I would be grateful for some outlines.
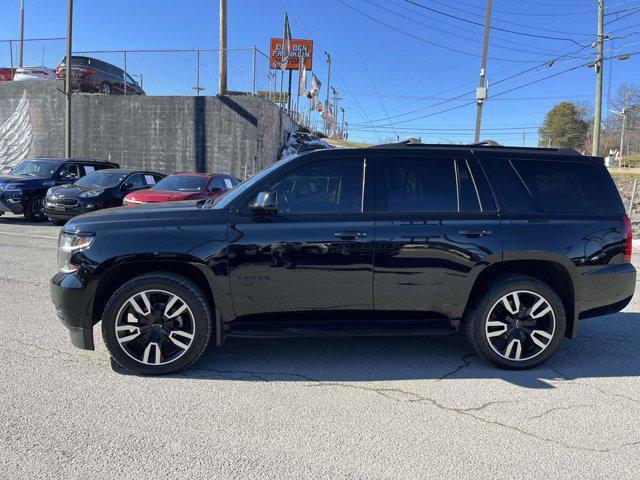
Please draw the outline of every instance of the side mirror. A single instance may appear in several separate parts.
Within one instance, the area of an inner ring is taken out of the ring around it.
[[[214,196],[220,193],[221,191],[221,189],[217,188],[213,188],[208,191],[209,196]]]
[[[126,191],[132,189],[134,187],[133,183],[129,182],[127,182],[122,185],[122,190]]]
[[[266,191],[258,193],[254,202],[249,205],[249,208],[253,214],[260,215],[271,215],[277,213],[277,194],[274,192]]]

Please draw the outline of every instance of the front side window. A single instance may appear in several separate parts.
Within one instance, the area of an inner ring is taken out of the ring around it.
[[[63,167],[60,172],[59,177],[65,179],[77,179],[81,178],[80,168],[79,165],[72,164],[68,164]]]
[[[362,211],[364,159],[337,159],[318,161],[306,164],[294,169],[264,189],[275,193],[278,203],[278,212],[283,214],[300,213],[357,213]]]

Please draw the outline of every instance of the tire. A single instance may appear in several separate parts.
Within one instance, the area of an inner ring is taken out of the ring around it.
[[[25,219],[30,222],[41,222],[47,219],[44,212],[44,194],[33,194],[28,200],[25,206],[24,213]]]
[[[107,303],[102,317],[102,333],[105,344],[115,362],[131,373],[145,375],[158,375],[174,373],[185,368],[197,360],[205,350],[210,340],[212,329],[211,307],[203,293],[196,284],[183,276],[167,272],[155,272],[136,277],[122,285],[112,296]],[[178,297],[173,306],[169,305],[173,296]]]
[[[564,306],[559,296],[550,286],[530,276],[509,274],[498,278],[489,284],[484,292],[471,301],[475,302],[466,313],[463,322],[463,331],[468,341],[479,356],[500,368],[515,370],[522,370],[535,367],[547,361],[559,348],[566,330],[566,318]]]
[[[100,93],[103,95],[110,95],[112,94],[112,90],[110,84],[107,82],[103,82],[100,86],[99,94]]]

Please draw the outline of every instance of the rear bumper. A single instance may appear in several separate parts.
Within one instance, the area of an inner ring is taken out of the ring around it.
[[[79,349],[94,350],[92,309],[93,305],[93,290],[80,280],[76,274],[68,274],[58,273],[50,281],[50,297],[55,307],[58,318],[69,330],[72,344]]]
[[[636,283],[636,270],[630,262],[625,264],[609,265],[605,267],[585,273],[581,278],[581,297],[578,319],[589,318],[618,312],[628,305],[634,294]]]

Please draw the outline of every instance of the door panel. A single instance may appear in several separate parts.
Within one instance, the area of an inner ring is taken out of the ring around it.
[[[472,160],[459,155],[445,155],[436,152],[394,153],[375,159],[378,164],[376,231],[374,267],[374,304],[377,312],[386,311],[395,313],[394,318],[414,317],[431,318],[459,318],[462,314],[475,278],[485,265],[501,258],[501,240],[500,221],[493,203],[488,201],[482,190],[486,184],[475,179],[483,174]]]
[[[366,164],[363,157],[328,159],[303,163],[252,192],[252,201],[260,191],[271,191],[278,199],[278,214],[254,215],[246,205],[230,215],[229,246],[230,284],[237,317],[283,315],[304,312],[303,320],[325,315],[330,317],[332,312],[369,311],[373,310],[373,259],[374,215],[364,212],[363,194],[365,186]]]

